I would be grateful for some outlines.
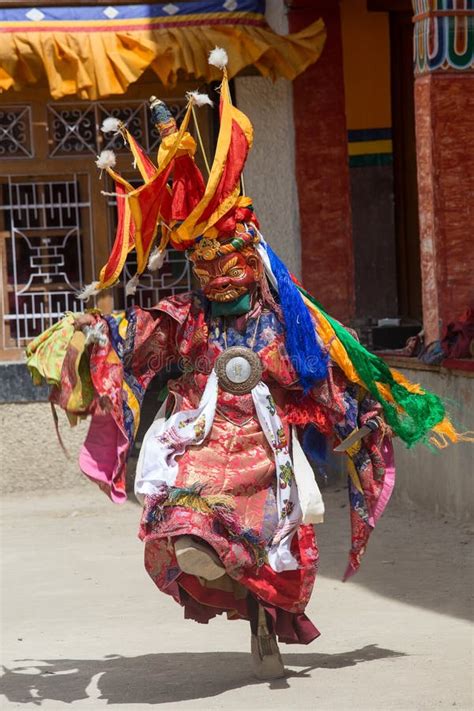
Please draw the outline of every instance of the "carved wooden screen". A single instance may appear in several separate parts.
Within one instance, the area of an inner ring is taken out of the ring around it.
[[[123,148],[120,139],[103,135],[99,127],[106,116],[114,116],[124,121],[133,135],[155,159],[159,137],[149,118],[147,99],[151,93],[160,94],[170,105],[178,120],[183,113],[185,85],[164,96],[157,85],[134,86],[126,97],[95,102],[72,100],[53,102],[45,91],[31,91],[16,95],[10,104],[6,94],[0,106],[0,270],[0,356],[2,360],[18,358],[24,346],[68,310],[77,311],[84,309],[77,296],[83,285],[93,280],[109,252],[115,228],[114,198],[104,197],[100,192],[110,190],[106,177],[101,178],[94,164],[97,154],[105,148],[111,148],[118,154],[118,169],[129,179],[136,177],[129,152]],[[120,286],[100,301],[103,308],[121,308],[132,303],[149,306],[165,296],[190,289],[190,273],[182,254],[170,252],[161,273],[143,275],[135,297],[125,297],[124,286],[136,266],[131,255]],[[207,153],[212,142],[213,113],[205,107],[199,114],[200,126]]]

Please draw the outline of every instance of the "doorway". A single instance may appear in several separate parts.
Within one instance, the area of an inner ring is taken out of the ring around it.
[[[399,314],[402,318],[412,321],[422,322],[421,280],[416,147],[414,104],[413,41],[413,31],[412,12],[390,12],[391,85],[392,105],[392,122],[395,232],[397,263],[397,285]]]

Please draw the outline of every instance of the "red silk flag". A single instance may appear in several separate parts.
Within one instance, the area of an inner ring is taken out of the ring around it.
[[[128,196],[134,191],[133,186],[110,168],[108,171],[115,183],[115,193],[117,197],[117,225],[114,243],[108,261],[100,271],[98,289],[103,289],[113,286],[119,277],[125,264],[127,256],[135,245],[135,223],[131,216],[131,207]],[[136,165],[145,183],[157,173],[157,169],[130,133],[125,129],[124,138],[128,143],[135,160]]]
[[[173,179],[171,205],[170,222],[181,222],[185,220],[203,197],[205,190],[205,183],[201,173],[194,160],[193,156],[184,154],[176,157],[173,170]]]
[[[109,258],[107,262],[100,272],[98,289],[103,289],[112,286],[117,280],[124,266],[128,254],[134,245],[134,225],[131,219],[131,215],[129,202],[127,198],[127,193],[132,188],[124,182],[115,182],[117,201],[117,214],[118,218],[115,239]]]
[[[84,291],[89,296],[105,288],[112,286],[117,280],[124,267],[128,253],[135,247],[137,254],[137,271],[139,275],[146,269],[148,258],[161,221],[169,226],[173,210],[173,194],[167,182],[174,168],[176,159],[184,158],[176,171],[177,181],[177,192],[175,198],[182,208],[189,204],[194,205],[202,194],[204,188],[201,174],[194,162],[188,163],[189,141],[194,142],[186,132],[193,104],[189,103],[187,110],[179,131],[163,140],[160,146],[160,166],[156,167],[126,128],[122,128],[121,132],[129,146],[144,182],[139,188],[135,188],[126,180],[110,167],[105,168],[114,181],[116,190],[118,219],[115,239],[109,259],[100,272],[99,281],[88,286]],[[194,179],[195,187],[190,186]]]
[[[187,246],[213,226],[233,208],[241,205],[242,201],[240,194],[240,179],[253,139],[253,128],[248,118],[231,103],[227,74],[224,74],[221,90],[220,112],[221,118],[219,136],[213,163],[205,192],[202,198],[182,224],[173,233],[173,242]]]
[[[137,254],[137,274],[142,274],[147,265],[149,255],[161,220],[169,227],[173,216],[173,192],[166,183],[174,170],[177,182],[176,189],[180,186],[191,191],[193,197],[175,194],[176,201],[190,199],[197,203],[196,189],[199,195],[202,177],[189,153],[195,143],[187,131],[193,105],[190,101],[179,131],[162,139],[158,155],[159,166],[151,177],[148,173],[149,165],[145,162],[141,165],[136,142],[130,141],[130,146],[134,152],[139,169],[144,171],[145,184],[129,194],[130,209],[135,227],[135,246]],[[191,188],[191,180],[197,180],[197,187]]]
[[[142,274],[146,267],[149,255],[155,239],[164,206],[169,204],[169,196],[167,184],[173,165],[173,160],[166,167],[161,173],[156,173],[154,178],[129,194],[128,199],[135,228],[135,246],[137,254],[137,273]]]
[[[132,136],[128,130],[126,130],[126,138],[132,153],[134,157],[135,165],[138,169],[144,181],[148,182],[153,178],[157,171],[157,168],[146,154],[143,149]]]

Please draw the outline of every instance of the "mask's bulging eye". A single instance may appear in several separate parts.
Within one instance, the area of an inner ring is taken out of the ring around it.
[[[231,269],[227,272],[227,276],[231,278],[242,278],[244,275],[244,270],[240,268],[236,267]]]

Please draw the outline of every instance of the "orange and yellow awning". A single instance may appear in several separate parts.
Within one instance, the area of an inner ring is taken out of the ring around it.
[[[165,86],[174,86],[180,73],[206,82],[219,79],[219,72],[207,62],[208,52],[216,46],[225,46],[229,56],[229,78],[252,65],[265,77],[293,79],[318,59],[325,41],[325,30],[322,21],[315,22],[303,31],[287,36],[276,35],[265,21],[263,0],[205,0],[201,2],[181,2],[83,7],[25,7],[14,9],[0,9],[0,91],[31,86],[46,76],[51,95],[55,99],[75,95],[83,99],[95,99],[115,94],[121,94],[148,69],[153,70]]]

